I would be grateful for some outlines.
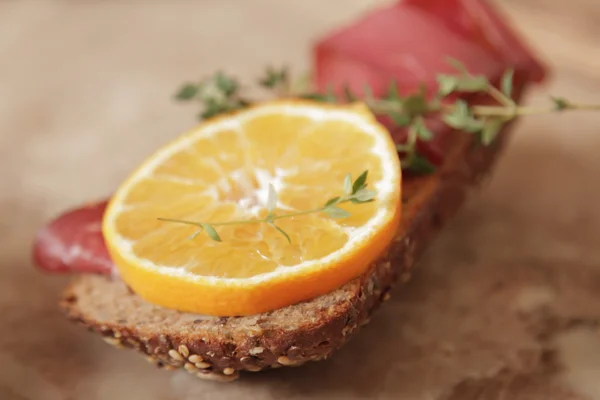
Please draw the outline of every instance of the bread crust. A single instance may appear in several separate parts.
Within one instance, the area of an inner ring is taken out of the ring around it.
[[[369,319],[373,312],[390,297],[389,291],[395,283],[408,281],[415,262],[442,226],[460,208],[469,190],[491,171],[494,163],[509,137],[510,123],[491,146],[480,146],[472,135],[456,132],[449,135],[444,164],[434,175],[403,178],[403,212],[401,225],[395,238],[382,258],[371,266],[367,272],[334,291],[315,299],[254,316],[234,317],[204,317],[162,308],[143,301],[126,287],[120,280],[104,276],[87,274],[75,277],[64,291],[60,305],[68,318],[99,334],[109,343],[118,347],[135,349],[144,354],[148,361],[167,369],[183,368],[201,378],[223,381],[231,381],[238,377],[240,371],[257,371],[284,366],[297,366],[306,362],[325,359],[346,343]]]

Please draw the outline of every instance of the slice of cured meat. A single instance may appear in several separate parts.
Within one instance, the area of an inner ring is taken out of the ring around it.
[[[39,231],[35,241],[33,253],[35,263],[41,268],[49,272],[69,272],[76,271],[94,273],[104,273],[108,274],[113,272],[113,265],[106,248],[101,229],[102,217],[108,201],[103,201],[98,203],[91,204],[75,210],[67,212],[61,215]]]
[[[315,48],[315,76],[317,88],[323,90],[330,86],[336,93],[341,94],[343,87],[347,84],[353,92],[362,93],[365,85],[369,85],[376,97],[383,94],[393,79],[397,82],[400,93],[405,95],[417,91],[421,84],[425,84],[430,93],[437,89],[436,76],[440,73],[452,73],[456,72],[448,62],[448,57],[460,60],[473,73],[488,76],[499,76],[507,65],[500,62],[486,50],[440,24],[435,17],[424,11],[410,7],[391,7],[372,12],[364,18],[318,42]]]
[[[542,81],[546,74],[546,69],[543,63],[533,53],[522,37],[520,37],[504,15],[488,0],[400,0],[395,6],[399,8],[412,7],[426,12],[436,18],[438,22],[450,30],[459,34],[468,40],[485,48],[501,62],[506,65],[515,67],[522,73],[527,73],[530,80],[537,82]]]

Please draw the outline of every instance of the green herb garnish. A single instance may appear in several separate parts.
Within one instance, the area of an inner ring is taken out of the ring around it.
[[[280,97],[294,97],[326,102],[346,101],[351,102],[359,100],[364,102],[375,114],[388,116],[398,126],[409,127],[408,141],[397,146],[403,154],[401,161],[403,169],[421,173],[430,173],[435,171],[435,167],[422,155],[417,153],[416,139],[427,142],[434,138],[434,133],[427,129],[424,123],[424,118],[433,114],[441,114],[442,120],[451,127],[474,134],[484,146],[493,143],[502,126],[519,116],[550,113],[569,110],[593,110],[600,111],[600,105],[588,104],[578,104],[559,97],[552,97],[552,107],[538,108],[520,106],[512,99],[514,70],[510,69],[503,74],[499,89],[492,85],[485,76],[471,74],[461,62],[450,58],[448,62],[457,70],[456,74],[438,74],[437,79],[439,86],[438,92],[431,98],[427,98],[424,86],[415,93],[404,97],[399,94],[396,82],[392,81],[385,95],[379,98],[375,98],[370,87],[366,85],[361,96],[354,93],[346,85],[341,98],[337,98],[331,90],[321,93],[310,90],[309,79],[305,77],[297,83],[293,83],[288,69],[269,67],[258,81],[259,85]],[[250,105],[253,101],[242,96],[237,80],[219,71],[212,76],[198,83],[187,83],[180,88],[175,97],[181,101],[198,101],[203,109],[199,117],[203,119],[240,109]],[[471,105],[460,99],[450,103],[441,101],[457,92],[487,93],[499,104],[495,105]]]
[[[157,218],[161,221],[177,223],[196,226],[198,230],[192,234],[191,239],[196,238],[200,233],[205,233],[213,240],[218,242],[222,241],[215,227],[231,225],[254,224],[265,223],[272,227],[284,236],[289,243],[291,243],[291,238],[282,228],[275,224],[278,220],[312,214],[324,213],[332,218],[346,218],[352,215],[346,210],[338,206],[347,203],[360,204],[374,201],[376,194],[375,190],[369,190],[367,181],[368,171],[364,171],[356,180],[352,181],[350,174],[346,175],[342,184],[342,194],[332,198],[324,202],[323,206],[307,210],[278,214],[276,213],[277,195],[275,188],[271,185],[269,185],[268,197],[266,202],[267,214],[266,218],[260,218],[241,220],[237,220],[222,222],[201,222],[167,218]]]

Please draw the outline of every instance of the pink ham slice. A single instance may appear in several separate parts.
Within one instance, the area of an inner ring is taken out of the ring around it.
[[[494,7],[490,1],[482,0],[404,0],[397,3],[396,7],[401,8],[412,7],[426,12],[444,26],[468,40],[485,48],[500,62],[516,68],[522,73],[526,73],[529,79],[536,82],[542,81],[546,74],[546,68],[540,60],[532,55],[530,48],[523,39],[519,37],[506,18]]]
[[[436,75],[440,73],[450,73],[457,72],[447,63],[448,57],[460,60],[472,74],[481,74],[497,81],[507,68],[514,67],[519,75],[526,74],[527,80],[540,81],[544,75],[544,68],[492,7],[483,0],[406,0],[368,14],[361,19],[327,36],[316,43],[314,50],[316,86],[321,90],[331,87],[339,96],[345,84],[355,92],[362,93],[365,84],[370,84],[375,95],[382,95],[392,80],[396,80],[401,93],[407,94],[416,91],[421,83],[425,83],[431,93],[437,89]]]
[[[33,251],[34,261],[41,268],[47,271],[56,273],[78,271],[82,272],[110,274],[113,270],[113,264],[108,253],[101,230],[102,217],[108,201],[103,201],[98,203],[88,205],[78,209],[64,213],[39,231],[36,238]]]
[[[419,84],[424,83],[432,92],[436,87],[436,77],[438,73],[449,73],[456,72],[447,62],[448,56],[460,60],[474,73],[489,76],[499,76],[505,67],[504,63],[499,63],[489,52],[443,26],[430,13],[411,7],[400,7],[393,6],[373,12],[354,24],[335,33],[321,41],[315,46],[316,80],[317,87],[322,90],[331,87],[340,95],[345,84],[355,92],[362,93],[365,84],[370,85],[376,97],[383,94],[392,80],[396,80],[401,93],[410,94],[419,89]]]
[[[545,69],[536,61],[494,10],[481,0],[407,0],[382,10],[375,11],[349,26],[319,41],[314,48],[316,81],[319,88],[324,89],[331,84],[338,93],[347,82],[355,91],[361,91],[365,82],[373,87],[376,95],[382,94],[392,78],[397,80],[400,93],[412,93],[422,81],[434,91],[436,73],[455,72],[447,65],[446,56],[461,60],[471,72],[485,75],[493,81],[497,80],[506,68],[514,65],[517,69],[516,79],[522,83],[542,79]],[[103,201],[63,214],[39,231],[34,247],[34,260],[39,267],[50,272],[114,273],[114,267],[105,245],[101,231],[101,221],[107,202]],[[419,149],[435,164],[441,163],[444,134],[450,129],[435,118],[428,120],[429,127],[436,132],[436,142],[419,143]],[[389,121],[385,121],[396,142],[402,142],[406,135],[405,130],[392,127]]]

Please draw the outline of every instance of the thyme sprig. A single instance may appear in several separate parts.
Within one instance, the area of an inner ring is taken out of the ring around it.
[[[192,234],[190,238],[192,239],[204,232],[214,241],[221,242],[222,240],[215,227],[238,225],[266,223],[283,235],[288,242],[291,243],[291,239],[288,233],[275,223],[279,220],[311,214],[323,213],[332,218],[346,218],[351,216],[351,213],[338,206],[346,203],[361,204],[374,201],[376,196],[376,191],[368,189],[368,172],[366,169],[360,176],[353,181],[351,175],[347,174],[344,179],[342,185],[342,194],[338,196],[328,199],[322,206],[311,209],[278,214],[276,213],[277,197],[277,193],[273,185],[269,185],[268,195],[266,203],[267,213],[266,217],[241,220],[236,220],[220,222],[201,222],[167,218],[157,218],[161,221],[197,226],[198,230]]]
[[[600,104],[579,104],[560,97],[551,97],[552,106],[540,108],[521,106],[513,99],[514,70],[510,69],[503,74],[499,87],[495,87],[484,75],[472,75],[461,62],[450,58],[449,62],[454,68],[457,74],[441,74],[437,75],[438,91],[429,97],[426,88],[422,87],[415,93],[407,95],[400,95],[396,82],[390,82],[389,88],[383,96],[375,97],[370,87],[366,85],[361,94],[356,93],[348,87],[344,88],[342,95],[336,96],[331,88],[321,93],[310,89],[309,78],[294,82],[287,68],[267,68],[263,76],[256,81],[259,86],[272,92],[279,97],[294,97],[326,102],[346,102],[363,101],[375,114],[386,116],[399,126],[407,128],[408,135],[405,143],[398,144],[403,169],[419,173],[429,173],[435,171],[435,167],[428,159],[418,152],[417,141],[428,142],[434,139],[435,133],[428,129],[425,122],[427,116],[439,113],[444,123],[455,129],[475,134],[483,145],[488,145],[494,142],[503,125],[520,116],[543,114],[573,110],[587,110],[600,111]],[[199,118],[206,119],[218,114],[234,111],[253,103],[251,99],[243,97],[237,80],[219,71],[212,76],[197,83],[189,83],[182,86],[176,95],[177,99],[183,101],[197,100],[203,108]],[[454,94],[466,92],[487,94],[498,104],[472,105],[459,98],[450,102]]]
[[[180,101],[198,101],[202,106],[202,112],[198,115],[199,119],[207,119],[220,114],[226,113],[244,108],[252,103],[248,100],[244,99],[241,95],[240,84],[236,79],[227,75],[221,71],[217,71],[213,76],[195,83],[191,82],[185,83],[176,93],[175,98]]]

